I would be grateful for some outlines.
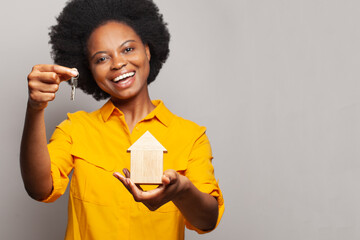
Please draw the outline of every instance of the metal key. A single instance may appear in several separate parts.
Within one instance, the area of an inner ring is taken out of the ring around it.
[[[79,73],[77,76],[73,77],[72,76],[70,81],[71,87],[71,93],[70,100],[74,101],[75,95],[75,91],[78,84]]]

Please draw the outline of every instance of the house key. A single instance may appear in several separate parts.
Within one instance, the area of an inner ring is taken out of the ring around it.
[[[70,81],[71,87],[71,93],[70,100],[74,101],[76,88],[78,84],[79,73],[77,76],[73,77],[72,76]]]

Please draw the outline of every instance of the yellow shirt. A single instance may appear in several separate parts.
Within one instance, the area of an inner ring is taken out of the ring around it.
[[[51,172],[53,180],[53,193],[43,202],[53,202],[64,193],[69,181],[68,175],[73,171],[70,187],[68,214],[68,224],[65,239],[85,239],[162,240],[169,240],[184,239],[184,226],[203,234],[204,232],[194,227],[184,219],[181,213],[172,202],[167,203],[155,211],[150,211],[141,203],[137,203],[121,182],[112,175],[114,171],[121,172],[124,167],[130,169],[130,153],[126,150],[148,130],[168,151],[164,155],[164,170],[173,169],[189,178],[200,191],[208,193],[217,198],[219,209],[218,224],[224,211],[224,205],[222,195],[214,176],[211,149],[204,127],[199,126],[192,122],[172,114],[159,99],[152,102],[157,107],[146,117],[136,125],[130,134],[123,113],[112,104],[110,99],[103,107],[96,111],[89,113],[82,111],[72,114],[68,114],[68,119],[62,122],[55,130],[48,145],[51,161]]]

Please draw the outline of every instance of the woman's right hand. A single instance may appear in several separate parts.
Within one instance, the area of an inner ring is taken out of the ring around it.
[[[69,68],[58,65],[50,65],[40,64],[33,67],[31,72],[28,76],[29,100],[28,106],[35,110],[42,110],[46,108],[49,101],[55,100],[55,93],[59,90],[59,85],[62,81],[66,81],[78,75],[78,70]]]

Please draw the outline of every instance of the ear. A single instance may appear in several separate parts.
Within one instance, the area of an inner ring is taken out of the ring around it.
[[[145,46],[145,53],[149,62],[150,62],[151,56],[150,51],[150,49],[147,43]]]

